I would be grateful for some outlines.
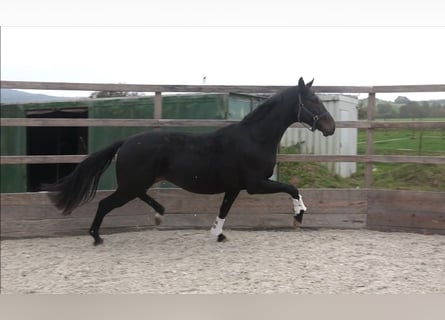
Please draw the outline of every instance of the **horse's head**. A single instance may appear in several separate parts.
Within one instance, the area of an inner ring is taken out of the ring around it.
[[[298,99],[297,122],[308,124],[313,132],[317,129],[321,131],[325,137],[333,134],[335,130],[335,121],[319,98],[314,92],[312,88],[313,80],[306,84],[301,77],[298,84]]]

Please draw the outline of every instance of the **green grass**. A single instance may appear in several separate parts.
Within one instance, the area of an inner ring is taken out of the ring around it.
[[[373,174],[374,180],[374,187],[377,188],[398,189],[411,190],[436,191],[445,191],[445,165],[419,164],[379,164],[374,166],[374,170]]]
[[[279,180],[283,182],[292,184],[299,187],[308,188],[356,188],[364,186],[363,174],[358,173],[349,178],[343,178],[330,172],[327,167],[317,162],[285,162],[279,164],[279,170],[278,172]],[[280,153],[287,154],[299,154],[300,152],[298,145],[293,147],[281,148]]]
[[[434,191],[445,191],[445,165],[382,163],[376,163],[374,167],[373,175],[374,181],[373,187],[377,188]],[[416,130],[408,129],[377,129],[374,134],[374,153],[380,155],[404,155],[445,156],[445,129]],[[361,163],[357,163],[357,172],[348,178],[343,178],[330,172],[324,165],[314,162],[302,162],[298,163],[280,163],[279,168],[279,181],[290,183],[302,188],[364,188],[364,179],[365,165]],[[364,154],[366,150],[366,130],[358,130],[358,154]],[[299,148],[295,147],[281,148],[280,153],[300,153]]]
[[[445,129],[376,129],[374,132],[374,153],[380,155],[435,155],[445,155]],[[366,150],[366,130],[358,130],[358,154],[365,154]]]
[[[319,163],[311,162],[302,162],[298,163],[296,162],[290,163],[279,163],[279,181],[292,184],[298,187],[305,188],[362,188],[364,185],[364,178],[359,174],[355,174],[349,178],[343,178],[330,172],[326,167]]]

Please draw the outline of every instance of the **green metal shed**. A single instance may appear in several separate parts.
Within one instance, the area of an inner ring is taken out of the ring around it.
[[[84,154],[93,152],[102,148],[114,141],[151,129],[146,127],[92,127],[88,128],[78,127],[1,127],[1,155],[7,155]],[[152,119],[154,111],[154,96],[149,96],[136,97],[97,99],[88,99],[58,102],[15,104],[1,104],[1,118],[63,118],[126,119]],[[163,95],[163,119],[220,119],[237,120],[243,117],[265,99],[255,96],[235,94],[188,94],[186,95]],[[7,165],[1,164],[1,192],[19,192],[36,191],[41,183],[50,183],[72,171],[76,164],[51,164]],[[114,173],[114,163],[102,176],[99,185],[99,190],[114,189],[116,185]],[[168,128],[168,130],[195,132],[211,131],[215,129],[206,127],[182,127],[180,128]]]

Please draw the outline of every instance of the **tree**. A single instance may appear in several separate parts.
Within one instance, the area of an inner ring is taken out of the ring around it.
[[[365,105],[365,100],[360,100],[357,108],[358,110],[358,119],[361,120],[367,119],[367,105]]]
[[[435,117],[445,117],[445,106],[442,106],[442,104],[440,102],[434,101],[431,106],[430,109],[430,116]]]
[[[410,102],[410,101],[407,97],[403,96],[398,96],[395,100],[394,102],[398,104],[406,104]]]
[[[119,97],[138,96],[138,94],[137,92],[117,91],[100,91],[96,92],[93,92],[90,96],[90,98],[104,98]]]
[[[395,113],[393,109],[391,104],[388,102],[384,103],[379,103],[377,106],[377,117],[382,118],[391,118],[395,117]]]
[[[403,118],[420,118],[425,116],[426,115],[426,111],[420,106],[418,102],[414,101],[412,101],[405,105],[400,108],[400,117]]]

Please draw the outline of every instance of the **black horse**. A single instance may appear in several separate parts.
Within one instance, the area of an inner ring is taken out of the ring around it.
[[[223,226],[226,217],[233,203],[241,190],[245,190],[250,194],[266,194],[282,192],[288,193],[293,199],[295,224],[301,223],[306,208],[298,191],[294,186],[270,180],[276,161],[277,147],[284,132],[294,122],[306,123],[314,132],[317,128],[326,136],[333,135],[335,128],[335,122],[311,87],[314,80],[306,84],[301,77],[297,86],[288,88],[272,96],[236,124],[229,125],[210,133],[200,134],[192,134],[172,132],[148,132],[136,135],[114,143],[107,147],[90,155],[78,165],[74,171],[54,184],[45,186],[54,205],[68,215],[81,204],[93,198],[101,175],[117,153],[116,172],[118,186],[114,193],[100,201],[95,218],[89,231],[96,245],[104,242],[98,232],[105,215],[115,208],[119,207],[136,198],[141,199],[156,211],[156,224],[160,224],[164,213],[164,207],[146,193],[155,182],[166,180],[190,192],[205,194],[225,193],[218,217],[211,229],[211,233],[220,241],[224,241]]]

